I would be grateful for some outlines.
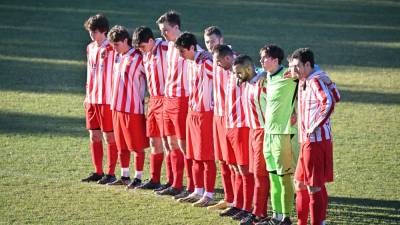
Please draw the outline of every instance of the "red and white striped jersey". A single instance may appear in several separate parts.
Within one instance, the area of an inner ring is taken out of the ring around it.
[[[213,77],[213,63],[211,59],[207,58],[200,59],[199,56],[201,53],[201,51],[196,51],[194,61],[187,60],[188,66],[189,92],[189,109],[196,112],[205,112],[212,111],[214,106],[213,101],[213,85],[212,81]]]
[[[304,80],[299,82],[298,97],[298,110],[299,120],[298,124],[299,134],[299,140],[302,144],[307,141],[314,142],[318,142],[332,139],[330,120],[329,118],[334,108],[334,103],[335,101],[330,90],[324,82],[316,77],[317,73],[313,73]],[[308,135],[306,133],[312,131],[314,131]]]
[[[160,38],[155,39],[155,45],[152,51],[148,52],[143,55],[143,63],[147,79],[148,91],[150,96],[164,96],[165,86],[165,80],[167,73],[168,68],[166,55],[168,48],[168,43]]]
[[[133,48],[131,48],[127,53],[123,54],[118,54],[115,56],[114,69],[113,97],[112,100],[111,109],[114,110],[127,113],[142,114],[144,113],[144,99],[146,87],[146,78],[143,65],[142,57],[141,53]]]
[[[266,97],[267,90],[264,84],[265,73],[260,73],[255,76],[250,81],[245,83],[246,87],[244,96],[245,95],[247,100],[246,109],[246,118],[249,125],[251,129],[259,129],[264,128],[265,123]]]
[[[170,41],[168,44],[167,59],[168,67],[167,78],[165,84],[165,97],[187,97],[189,94],[188,86],[187,71],[187,64],[186,60],[180,57],[178,49],[174,47],[174,42]]]
[[[228,80],[230,75],[230,71],[228,70],[223,69],[222,67],[218,66],[216,61],[214,61],[213,64],[213,87],[214,109],[214,115],[219,116],[224,116],[225,114],[227,88],[228,84]]]
[[[247,106],[247,100],[244,94],[246,85],[243,83],[238,87],[238,79],[233,75],[231,71],[229,71],[229,77],[227,86],[226,105],[225,113],[226,119],[226,124],[227,128],[231,128],[250,127],[247,123],[245,110]]]
[[[105,39],[100,46],[95,42],[90,43],[87,47],[87,72],[86,93],[86,97],[85,102],[93,104],[111,104],[112,80],[112,73],[114,58],[114,51],[109,41]]]

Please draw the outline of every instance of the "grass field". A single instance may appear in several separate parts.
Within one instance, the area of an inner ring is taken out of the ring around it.
[[[108,16],[112,24],[123,24],[131,30],[140,25],[148,25],[156,30],[155,20],[167,9],[176,9],[182,13],[183,30],[194,31],[201,43],[203,29],[210,25],[218,25],[223,31],[226,41],[240,52],[249,54],[258,61],[258,50],[267,43],[273,42],[282,46],[288,53],[299,47],[311,47],[316,54],[317,63],[337,82],[343,101],[337,106],[333,117],[335,169],[335,182],[329,185],[330,201],[328,224],[400,224],[400,13],[400,2],[384,0],[314,1],[241,1],[234,0],[208,1],[97,1],[81,0],[61,1],[39,0],[34,1],[2,0],[0,6],[0,213],[0,224],[238,224],[230,219],[220,219],[217,213],[176,203],[170,199],[156,197],[151,192],[139,191],[127,192],[121,188],[110,188],[93,184],[83,184],[78,181],[91,171],[87,132],[84,127],[84,112],[82,106],[85,78],[85,46],[90,40],[83,27],[84,20],[94,13],[101,12]],[[217,185],[220,191],[222,186],[218,180]],[[148,174],[148,167],[146,163],[146,178]]]

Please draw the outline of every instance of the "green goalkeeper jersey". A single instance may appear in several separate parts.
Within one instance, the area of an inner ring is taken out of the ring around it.
[[[267,75],[267,80],[266,84],[267,89],[265,118],[266,122],[265,127],[265,133],[270,134],[296,134],[297,130],[296,126],[291,126],[291,116],[294,111],[295,103],[295,99],[297,91],[297,82],[292,79],[285,79],[284,75],[287,69],[282,66],[276,73]]]

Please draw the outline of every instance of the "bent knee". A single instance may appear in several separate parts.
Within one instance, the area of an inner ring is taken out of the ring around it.
[[[102,137],[101,132],[100,130],[90,130],[89,133],[90,138],[90,142],[94,143],[96,142],[100,142],[102,141]]]

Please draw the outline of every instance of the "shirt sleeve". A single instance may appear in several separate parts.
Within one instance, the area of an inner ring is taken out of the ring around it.
[[[316,128],[323,125],[330,116],[333,111],[334,106],[334,102],[330,92],[327,86],[321,81],[317,79],[312,79],[311,82],[310,80],[311,84],[310,86],[316,97],[317,101],[318,101],[320,110],[318,110],[318,112],[315,118],[315,121],[311,124],[310,128],[310,132],[314,132]]]

